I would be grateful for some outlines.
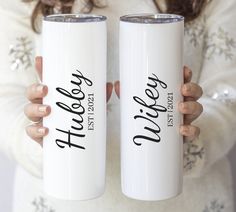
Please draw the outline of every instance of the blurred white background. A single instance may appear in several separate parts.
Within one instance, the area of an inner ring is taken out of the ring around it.
[[[13,187],[14,174],[14,170],[15,164],[11,161],[7,159],[4,155],[0,154],[0,204],[1,212],[11,212],[11,204],[13,195],[12,191]],[[234,148],[230,153],[229,156],[233,170],[234,180],[235,184],[234,185],[235,197],[235,201],[233,202],[236,202],[236,164],[233,162],[236,161],[236,144]]]
[[[14,176],[14,172],[15,164],[7,158],[6,157],[6,156],[0,153],[0,204],[1,212],[11,212],[11,204],[13,195],[12,188],[13,190]]]

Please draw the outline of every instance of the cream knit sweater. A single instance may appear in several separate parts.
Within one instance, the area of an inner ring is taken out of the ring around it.
[[[41,54],[41,35],[35,35],[30,26],[30,16],[35,5],[35,1],[29,4],[24,3],[19,0],[0,1],[0,149],[19,164],[16,174],[14,212],[21,212],[63,212],[67,211],[74,212],[111,212],[130,211],[139,212],[143,211],[154,212],[234,212],[233,205],[231,171],[227,160],[225,156],[232,147],[236,139],[236,26],[235,22],[236,14],[236,0],[214,0],[210,1],[200,17],[185,26],[185,64],[193,70],[193,81],[198,83],[203,87],[204,95],[199,101],[204,107],[204,113],[193,123],[201,128],[201,134],[198,139],[184,144],[184,169],[185,173],[183,193],[177,197],[166,201],[152,202],[138,201],[125,197],[121,192],[120,181],[119,140],[119,99],[113,94],[108,104],[108,129],[107,152],[107,182],[105,194],[97,199],[80,202],[67,202],[50,199],[43,194],[42,187],[42,148],[27,136],[24,129],[30,122],[25,116],[23,112],[24,105],[28,103],[25,94],[26,87],[35,82],[39,82],[34,66],[34,57]],[[107,0],[107,7],[102,9],[95,9],[91,12],[108,16],[108,81],[113,81],[119,79],[118,64],[118,24],[119,16],[130,13],[151,12],[157,12],[152,0]],[[76,0],[73,10],[78,13],[83,8],[84,0]]]

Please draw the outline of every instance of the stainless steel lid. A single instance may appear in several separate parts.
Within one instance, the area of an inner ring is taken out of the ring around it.
[[[127,15],[120,17],[120,21],[134,23],[151,24],[158,24],[169,23],[173,23],[177,22],[184,21],[184,17],[179,15],[171,14],[130,14],[132,15]]]
[[[98,22],[105,21],[107,19],[106,17],[101,15],[87,14],[54,14],[56,15],[51,15],[44,17],[44,21],[55,22],[75,23],[82,22]]]

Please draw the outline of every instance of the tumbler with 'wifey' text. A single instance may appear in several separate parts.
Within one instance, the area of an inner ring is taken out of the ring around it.
[[[43,176],[45,193],[56,198],[70,200],[85,200],[95,198],[103,194],[105,189],[106,149],[106,68],[107,40],[106,17],[95,15],[69,14],[51,15],[44,18],[43,23],[43,83],[48,86],[48,95],[44,98],[43,103],[51,106],[51,114],[43,120],[44,126],[49,127],[49,134],[44,138],[43,145]]]
[[[178,104],[182,99],[180,88],[183,81],[183,47],[184,17],[170,14],[138,14],[124,16],[120,18],[120,80],[121,112],[121,176],[122,192],[127,196],[131,198],[150,201],[167,199],[175,196],[182,192],[183,168],[183,139],[179,132],[179,128],[182,123],[182,116],[178,110]]]

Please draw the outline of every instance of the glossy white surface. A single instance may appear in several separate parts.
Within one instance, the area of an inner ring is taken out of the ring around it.
[[[0,154],[0,198],[0,207],[1,211],[7,212],[11,212],[12,211],[13,193],[14,173],[15,169],[15,162],[10,160],[4,155],[1,152]]]
[[[43,83],[48,85],[49,91],[48,95],[44,99],[44,104],[51,105],[52,111],[49,117],[44,119],[44,125],[49,127],[49,133],[44,140],[44,189],[48,195],[58,198],[72,200],[82,200],[94,198],[103,194],[105,187],[105,168],[106,146],[106,44],[107,40],[106,36],[106,22],[70,23],[43,21]]]
[[[183,100],[180,92],[183,76],[182,72],[183,64],[183,21],[171,23],[152,24],[140,23],[133,23],[120,21],[120,57],[121,103],[121,170],[122,190],[124,194],[131,198],[143,200],[161,200],[173,197],[182,192],[182,180],[183,154],[182,137],[179,133],[179,127],[182,122],[182,116],[178,111],[178,103]]]

